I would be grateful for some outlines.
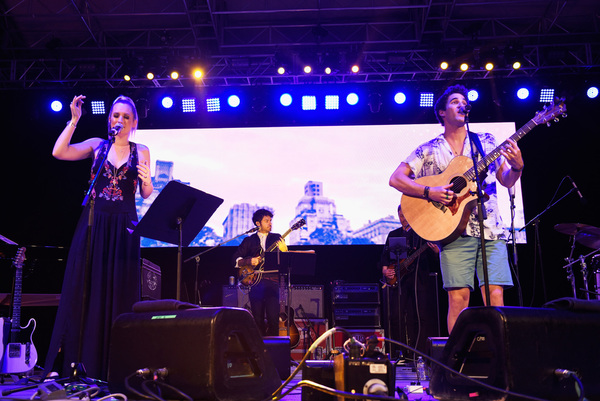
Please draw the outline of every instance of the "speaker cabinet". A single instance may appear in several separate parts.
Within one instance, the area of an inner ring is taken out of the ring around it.
[[[250,306],[249,293],[243,291],[236,285],[223,285],[222,290],[222,305],[224,306],[244,308],[245,309],[250,310]]]
[[[323,285],[292,285],[292,300],[291,304],[296,316],[300,318],[307,317],[311,319],[315,318],[320,319],[324,318],[323,289]]]
[[[147,368],[152,372],[164,368],[168,372],[163,381],[187,394],[193,399],[228,400],[253,400],[267,398],[281,383],[271,358],[267,354],[258,328],[249,312],[239,308],[200,308],[195,309],[142,313],[121,314],[114,322],[111,334],[108,380],[110,392],[118,392],[137,397],[129,388],[143,393],[141,384],[144,379],[133,375],[137,370]],[[180,395],[167,388],[161,388],[164,399],[181,399]]]
[[[555,373],[555,369],[565,369],[576,372],[580,376],[587,398],[600,399],[600,348],[597,344],[600,327],[600,313],[594,312],[581,313],[543,308],[492,307],[466,308],[460,315],[444,348],[441,362],[459,372],[493,386],[513,392],[550,400],[577,400],[576,383],[572,378],[560,378]],[[478,400],[517,399],[486,388],[436,366],[430,382],[430,391],[437,399],[472,400],[475,393]]]

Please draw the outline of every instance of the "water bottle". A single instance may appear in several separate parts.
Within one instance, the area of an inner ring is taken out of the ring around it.
[[[428,379],[426,373],[426,368],[424,360],[420,355],[417,360],[416,365],[417,381],[420,382]]]

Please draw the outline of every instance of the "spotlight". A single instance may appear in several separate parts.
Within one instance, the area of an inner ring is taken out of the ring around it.
[[[302,110],[316,110],[316,97],[314,96],[302,96]]]
[[[398,104],[404,104],[406,100],[406,95],[402,92],[397,92],[394,97],[394,101]]]
[[[279,67],[277,70],[277,71],[279,75],[283,75],[286,71],[284,67]]]
[[[587,93],[588,98],[593,99],[597,97],[599,93],[599,89],[597,87],[591,86],[593,87],[588,88]]]
[[[339,96],[335,95],[326,95],[325,98],[325,109],[328,110],[338,110],[339,108]]]
[[[422,107],[433,107],[434,99],[434,94],[432,93],[421,93],[420,95],[420,99],[419,106]]]
[[[446,70],[450,67],[449,66],[448,62],[444,61],[440,63],[440,67],[442,70]]]
[[[153,80],[154,78],[154,74],[152,72],[148,72],[146,76],[148,80]]]
[[[541,89],[540,93],[540,97],[539,101],[542,103],[548,103],[553,101],[554,97],[554,89],[544,88],[546,89]]]
[[[461,63],[460,66],[460,70],[464,72],[465,72],[469,69],[469,65],[466,63]]]
[[[357,104],[359,100],[359,98],[357,94],[355,93],[350,93],[349,95],[348,93],[346,100],[348,104],[352,106]]]
[[[170,75],[171,79],[175,80],[179,78],[179,73],[176,71],[172,71]]]
[[[351,72],[354,73],[358,73],[359,71],[359,66],[357,65],[353,65],[351,68]]]
[[[220,98],[207,98],[206,101],[207,112],[216,112],[220,111]]]
[[[227,103],[228,103],[230,107],[235,108],[239,106],[241,101],[240,102],[240,98],[236,95],[232,95],[228,97]]]
[[[194,98],[186,98],[182,99],[182,111],[185,113],[191,113],[196,112],[196,99]]]
[[[203,74],[202,70],[198,69],[195,69],[193,72],[193,74],[194,78],[198,79],[202,78]]]
[[[329,75],[329,73],[330,75],[332,71],[330,67],[326,67],[324,70],[325,74]]]
[[[91,106],[92,114],[95,115],[102,115],[106,113],[105,110],[105,105],[104,101],[91,101]]]
[[[166,109],[170,109],[173,105],[174,103],[172,98],[167,96],[163,98],[161,102],[162,106]]]
[[[485,69],[488,71],[492,71],[494,68],[494,64],[491,62],[489,62],[485,64]]]
[[[280,103],[284,106],[286,107],[291,105],[292,101],[292,97],[289,93],[285,93],[280,96]]]
[[[55,100],[53,101],[52,101],[50,106],[51,108],[54,112],[58,112],[62,110],[63,106],[62,102],[58,101],[59,100]]]
[[[522,64],[518,61],[514,61],[516,62],[513,62],[512,66],[513,70],[514,68],[515,70],[520,69],[521,65]]]
[[[126,74],[127,75],[124,75],[123,79],[128,82],[131,81],[131,76]]]
[[[468,100],[472,102],[477,100],[479,96],[477,90],[471,89],[473,90],[469,90],[467,95],[468,99]]]
[[[305,74],[310,74],[312,70],[311,66],[307,65],[308,66],[305,66],[303,70]]]
[[[519,88],[517,92],[517,97],[522,100],[524,100],[528,98],[529,96],[529,90],[526,88]]]

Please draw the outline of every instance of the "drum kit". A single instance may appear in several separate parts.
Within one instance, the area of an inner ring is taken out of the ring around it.
[[[586,299],[590,300],[590,295],[594,295],[596,299],[600,299],[600,228],[584,224],[576,223],[555,224],[554,229],[560,233],[570,235],[572,240],[570,256],[564,260],[568,263],[563,268],[565,269],[573,291],[573,296],[577,299],[577,292],[573,270],[573,266],[578,263],[580,264],[584,288],[581,290],[585,292]],[[586,255],[581,255],[577,258],[573,259],[574,247],[578,243],[594,250]],[[590,270],[594,279],[594,291],[589,291],[588,278],[588,273]],[[591,256],[589,270],[585,259]]]

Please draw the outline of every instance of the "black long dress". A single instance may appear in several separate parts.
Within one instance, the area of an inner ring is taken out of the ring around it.
[[[140,299],[140,239],[126,229],[133,228],[132,221],[137,221],[135,194],[138,183],[137,167],[138,162],[137,145],[130,141],[130,156],[127,162],[117,169],[106,160],[92,195],[95,200],[91,240],[91,266],[89,283],[84,283],[89,205],[84,209],[77,225],[69,252],[59,306],[48,353],[45,363],[45,373],[51,372],[59,350],[63,353],[62,376],[69,375],[72,362],[82,362],[86,369],[88,377],[105,380],[107,376],[111,324],[119,314],[131,312],[132,305]],[[105,142],[93,163],[92,179],[107,150],[108,142]],[[81,359],[78,359],[81,312],[85,315]],[[82,300],[84,284],[88,289],[89,302],[84,306]]]

